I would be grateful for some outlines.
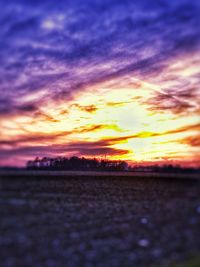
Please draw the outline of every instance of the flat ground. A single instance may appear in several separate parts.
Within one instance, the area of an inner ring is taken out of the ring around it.
[[[182,262],[200,253],[200,179],[189,179],[137,177],[106,177],[84,176],[66,177],[57,175],[55,176],[37,176],[31,175],[7,176],[1,175],[0,182],[0,267],[29,267],[33,266],[42,267],[91,266],[106,267],[126,267],[171,266],[171,263]]]

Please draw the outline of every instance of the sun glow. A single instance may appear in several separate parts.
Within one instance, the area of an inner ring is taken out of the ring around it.
[[[14,142],[13,146],[20,148],[25,144],[33,148],[39,144],[39,149],[45,146],[51,146],[55,144],[60,147],[64,145],[65,149],[57,153],[64,155],[72,154],[84,156],[100,156],[104,154],[111,159],[123,159],[135,162],[150,162],[174,159],[178,161],[184,161],[184,159],[197,152],[193,146],[189,148],[187,144],[179,142],[181,140],[195,133],[197,134],[198,129],[191,130],[188,125],[196,125],[199,121],[197,117],[181,117],[169,112],[158,112],[150,110],[149,101],[157,91],[162,92],[156,85],[131,78],[124,88],[117,87],[120,81],[116,80],[103,83],[83,90],[66,103],[64,99],[56,103],[51,102],[41,107],[37,117],[29,117],[23,116],[13,117],[10,122],[4,122],[3,130],[14,125],[17,129],[13,129],[10,135],[7,135],[7,142],[12,138]],[[57,151],[57,148],[52,147],[52,151]],[[95,154],[93,154],[93,148],[95,148]],[[42,154],[46,155],[46,151]]]

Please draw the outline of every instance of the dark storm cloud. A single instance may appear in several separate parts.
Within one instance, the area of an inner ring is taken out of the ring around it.
[[[21,113],[21,109],[26,109],[26,105],[21,98],[35,92],[45,91],[46,99],[70,98],[77,90],[81,90],[84,86],[129,74],[141,75],[148,77],[159,75],[167,68],[169,58],[199,49],[200,39],[199,29],[200,19],[200,6],[199,1],[179,0],[175,1],[161,0],[154,1],[144,0],[133,1],[129,0],[125,1],[81,1],[77,0],[56,2],[52,1],[1,1],[0,3],[0,20],[1,26],[0,37],[1,41],[0,48],[0,94],[0,103],[4,102],[6,107],[1,108],[4,114],[13,111]],[[18,107],[16,109],[15,98],[18,98]],[[37,103],[33,103],[34,107],[39,105],[37,98]]]

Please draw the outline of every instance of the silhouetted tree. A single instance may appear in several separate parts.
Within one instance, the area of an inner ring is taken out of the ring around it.
[[[85,170],[102,171],[123,171],[128,169],[128,165],[127,163],[123,161],[119,161],[99,160],[95,158],[91,159],[87,159],[83,157],[81,158],[73,156],[73,157],[69,158],[63,157],[50,158],[46,157],[41,158],[41,159],[37,157],[35,160],[27,162],[27,169],[31,169],[50,170],[80,170],[87,171]]]

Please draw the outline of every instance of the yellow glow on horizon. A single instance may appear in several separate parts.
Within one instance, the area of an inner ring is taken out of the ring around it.
[[[20,148],[25,143],[30,146],[39,145],[50,145],[54,144],[66,146],[66,155],[68,154],[67,145],[84,142],[91,144],[100,141],[108,148],[118,151],[126,151],[126,152],[107,155],[110,159],[122,159],[137,162],[157,161],[169,158],[173,158],[180,161],[191,157],[197,148],[190,147],[186,144],[176,142],[195,133],[193,130],[187,129],[176,133],[176,129],[199,123],[199,119],[196,115],[182,117],[168,111],[162,112],[150,111],[148,101],[156,92],[164,94],[158,85],[131,78],[122,89],[121,87],[120,80],[106,82],[87,88],[76,94],[72,100],[66,102],[64,99],[56,102],[50,102],[40,108],[40,112],[35,119],[35,116],[29,117],[23,115],[13,118],[9,121],[2,122],[3,128],[2,136],[7,140],[15,139]],[[35,141],[34,136],[43,136],[42,142],[38,144],[40,138]],[[8,127],[12,127],[16,125],[10,133],[7,132]],[[32,95],[31,98],[37,97],[37,95]],[[28,136],[32,138],[25,140]]]

